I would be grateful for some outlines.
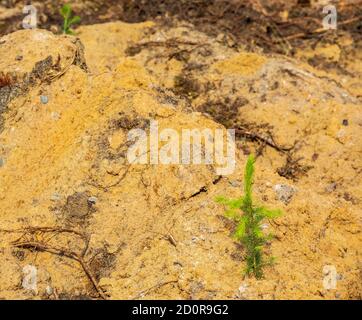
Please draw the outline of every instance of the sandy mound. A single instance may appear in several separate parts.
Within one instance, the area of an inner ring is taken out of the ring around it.
[[[333,298],[361,298],[361,152],[361,103],[355,91],[348,91],[341,82],[299,62],[249,52],[195,31],[187,23],[175,28],[160,30],[151,23],[135,24],[110,23],[79,28],[79,38],[53,35],[46,31],[18,31],[0,39],[0,72],[11,73],[12,85],[0,89],[2,128],[0,136],[0,203],[1,209],[0,298],[148,298],[176,299]],[[171,128],[179,132],[186,128],[236,128],[238,149],[235,173],[227,176],[219,176],[214,165],[165,165],[129,164],[126,159],[128,131],[137,128],[148,129],[151,120],[157,120],[160,129]],[[267,249],[268,253],[276,257],[276,264],[267,268],[264,280],[242,279],[243,250],[230,236],[234,226],[223,217],[224,208],[213,201],[218,194],[236,198],[242,194],[242,172],[247,153],[258,151],[255,191],[258,201],[284,210],[284,216],[267,226],[276,236]],[[335,266],[338,273],[337,290],[323,289],[323,267]],[[27,291],[22,285],[29,265],[37,269],[37,289]],[[275,185],[288,185],[293,192],[282,198]]]

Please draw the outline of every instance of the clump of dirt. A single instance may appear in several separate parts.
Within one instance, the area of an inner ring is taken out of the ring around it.
[[[0,130],[1,132],[3,120],[2,113],[7,110],[7,105],[14,99],[20,96],[23,96],[28,93],[30,89],[42,83],[48,83],[58,77],[62,76],[71,65],[76,65],[86,72],[88,71],[87,66],[85,62],[82,44],[76,39],[71,39],[67,44],[67,52],[62,55],[57,53],[57,49],[65,44],[65,40],[54,43],[54,38],[48,33],[40,33],[32,40],[41,48],[34,54],[30,48],[23,46],[19,46],[17,52],[12,51],[14,38],[10,35],[2,38],[2,44],[0,48],[0,54],[4,56],[11,50],[8,66],[3,60],[0,64],[2,70],[2,81],[0,78]],[[39,59],[32,68],[29,63],[29,59]],[[28,36],[27,31],[20,31],[21,37],[24,38]],[[54,44],[54,48],[49,53],[48,46]]]
[[[90,194],[86,192],[77,192],[68,196],[65,204],[61,212],[66,222],[81,224],[88,218],[90,214],[94,213],[95,209],[94,210],[93,204],[90,200]]]
[[[300,177],[307,174],[308,171],[314,167],[310,165],[304,165],[299,162],[304,159],[302,157],[298,158],[293,158],[291,154],[289,153],[286,158],[286,162],[285,162],[284,166],[281,167],[277,169],[278,174],[281,176],[295,181],[296,180]]]
[[[122,112],[119,114],[119,118],[115,119],[111,122],[111,126],[116,129],[121,129],[128,130],[128,131],[136,128],[145,129],[149,126],[149,122],[146,119],[142,118],[138,118],[137,115],[128,115]]]
[[[116,262],[116,254],[114,253],[108,253],[106,249],[100,249],[95,252],[93,257],[92,258],[89,263],[91,270],[93,270],[96,279],[98,282],[101,278],[105,278],[111,276],[112,268],[115,266]]]
[[[203,112],[209,114],[218,122],[222,124],[227,128],[235,128],[238,116],[240,111],[239,109],[248,104],[250,102],[246,98],[242,97],[238,97],[232,102],[230,97],[226,97],[222,100],[212,101],[208,101],[200,106],[198,109]]]
[[[184,75],[179,75],[175,77],[174,82],[174,90],[175,94],[185,97],[188,97],[192,99],[196,98],[200,89],[199,90],[199,85],[196,80],[192,79],[186,75],[182,74]]]

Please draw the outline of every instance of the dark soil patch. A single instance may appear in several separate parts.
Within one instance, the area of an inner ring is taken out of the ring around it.
[[[232,101],[232,98],[227,97],[222,100],[214,101],[209,101],[199,107],[199,111],[207,113],[217,122],[223,124],[227,128],[235,128],[238,124],[238,117],[240,108],[249,103],[248,99],[238,97]]]
[[[90,194],[86,192],[77,192],[69,196],[68,196],[65,204],[62,209],[62,215],[66,222],[72,224],[84,225],[86,221],[95,210],[92,203],[89,200]]]
[[[281,167],[277,169],[277,173],[281,176],[291,180],[296,181],[302,176],[306,175],[309,170],[313,168],[313,166],[300,164],[302,163],[299,162],[304,159],[302,158],[297,158],[293,157],[291,153],[288,153],[286,159],[285,164]]]
[[[85,3],[78,1],[72,1],[74,13],[81,16],[83,25],[108,22],[119,20],[132,23],[150,20],[155,20],[166,25],[172,25],[173,18],[193,23],[197,29],[214,37],[222,33],[227,34],[237,43],[244,43],[252,49],[256,46],[262,47],[266,52],[274,52],[288,54],[293,54],[293,47],[298,47],[312,39],[320,39],[326,32],[314,32],[321,28],[324,15],[321,11],[311,6],[310,1],[299,1],[295,2],[283,1],[217,0],[147,0],[143,1],[135,0],[96,0],[89,3]],[[338,9],[338,30],[349,31],[355,40],[362,40],[362,4],[349,3]],[[62,21],[59,10],[66,1],[60,0],[47,0],[37,5],[39,21],[37,27],[51,30],[55,32],[60,32]],[[16,15],[0,22],[0,36],[21,29],[21,23],[24,15]],[[2,5],[11,8],[21,4],[26,5],[28,1],[13,0],[1,1]],[[287,10],[289,14],[288,18],[283,20],[280,14],[283,10]],[[339,31],[329,31],[330,32],[336,33]]]
[[[93,272],[95,276],[97,281],[99,281],[102,277],[106,277],[110,275],[111,270],[114,265],[116,261],[116,255],[114,254],[109,253],[104,249],[99,249],[94,255],[91,259],[89,263],[89,266]]]
[[[173,90],[175,94],[181,96],[185,98],[189,98],[194,99],[199,95],[200,89],[200,85],[197,80],[193,79],[189,75],[185,74],[181,74],[181,75],[176,76],[174,80],[174,88]]]

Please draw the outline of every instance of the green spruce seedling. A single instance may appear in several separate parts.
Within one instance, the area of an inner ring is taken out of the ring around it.
[[[245,274],[249,275],[253,274],[258,279],[262,278],[263,274],[263,267],[271,263],[273,259],[265,260],[263,253],[263,246],[272,238],[271,234],[266,235],[263,231],[262,225],[265,219],[272,219],[278,217],[283,213],[279,210],[271,210],[261,206],[255,206],[253,202],[252,191],[254,171],[255,170],[254,165],[255,161],[254,157],[250,154],[245,168],[244,181],[244,196],[237,199],[228,199],[224,197],[218,197],[216,201],[224,205],[229,209],[225,212],[225,216],[233,220],[237,223],[234,236],[245,247],[246,253],[246,267]]]
[[[81,20],[82,19],[78,16],[72,16],[72,9],[70,5],[68,4],[64,4],[60,11],[61,16],[62,15],[64,22],[63,20],[63,25],[62,29],[64,34],[74,35],[74,32],[71,28],[71,26],[80,22]]]

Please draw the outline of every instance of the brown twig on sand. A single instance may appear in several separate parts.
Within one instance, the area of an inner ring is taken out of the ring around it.
[[[275,149],[280,152],[286,152],[291,150],[295,147],[294,146],[288,147],[282,147],[278,145],[273,141],[272,137],[264,137],[260,135],[257,133],[248,131],[241,128],[237,128],[236,130],[236,134],[240,136],[245,137],[251,140],[256,140],[261,142]]]
[[[104,292],[99,286],[97,282],[95,277],[84,260],[89,244],[89,237],[82,233],[75,230],[62,228],[50,227],[28,227],[26,228],[9,230],[11,229],[0,229],[0,232],[9,233],[20,233],[22,234],[20,238],[16,240],[11,242],[14,247],[26,249],[34,249],[39,252],[47,252],[59,256],[63,256],[78,262],[81,266],[84,272],[91,282],[97,292],[102,299],[106,299],[108,298]],[[44,233],[52,233],[56,234],[65,233],[74,234],[80,237],[85,244],[85,246],[81,253],[81,255],[68,249],[54,246],[44,243],[34,239],[34,235],[38,234],[39,232]],[[32,236],[33,236],[31,240],[23,240],[25,236],[30,234]]]
[[[70,259],[77,261],[81,266],[83,270],[93,285],[95,289],[99,295],[102,299],[107,299],[107,297],[103,291],[99,286],[97,282],[95,277],[81,256],[76,253],[64,248],[59,248],[47,245],[39,242],[33,241],[17,241],[12,243],[15,247],[27,249],[34,249],[40,251],[42,251],[61,256],[64,256]]]

